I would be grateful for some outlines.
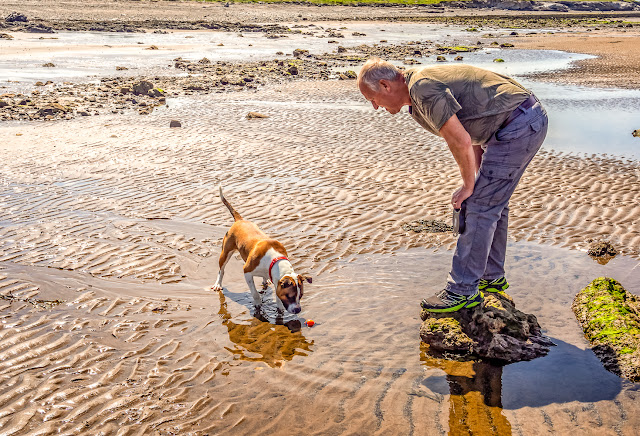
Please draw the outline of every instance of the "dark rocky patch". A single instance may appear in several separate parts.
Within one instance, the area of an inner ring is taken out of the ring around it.
[[[437,220],[418,220],[402,224],[403,230],[408,231],[412,231],[416,233],[445,233],[453,231],[453,227],[445,222]]]
[[[454,353],[468,357],[478,357],[506,362],[529,360],[546,355],[553,344],[542,332],[535,316],[517,310],[511,298],[506,293],[485,293],[483,303],[473,308],[450,313],[432,313],[423,310],[421,314],[422,323],[420,334],[422,341],[435,351]]]

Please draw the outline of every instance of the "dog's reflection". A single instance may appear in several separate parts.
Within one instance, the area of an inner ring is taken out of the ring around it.
[[[272,367],[281,367],[285,361],[290,361],[296,355],[305,356],[312,352],[313,341],[307,341],[301,332],[302,323],[297,317],[288,321],[279,314],[274,317],[269,313],[267,308],[257,311],[252,319],[241,322],[236,322],[227,307],[227,299],[223,291],[218,291],[220,302],[220,308],[218,314],[222,320],[222,324],[227,328],[230,340],[236,345],[232,348],[226,348],[239,359],[249,361],[261,361]]]
[[[428,347],[422,346],[421,360],[426,367],[441,369],[446,373],[446,380],[450,396],[449,405],[449,435],[467,434],[498,435],[502,436],[511,435],[511,424],[503,413],[502,404],[502,377],[503,367],[497,364],[481,361],[459,361],[436,357],[429,353]],[[437,393],[437,389],[431,389],[430,380],[426,379],[423,384]]]

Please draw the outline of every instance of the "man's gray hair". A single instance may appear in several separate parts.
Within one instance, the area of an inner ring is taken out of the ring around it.
[[[392,64],[379,58],[371,58],[362,67],[358,76],[358,85],[364,84],[371,90],[375,92],[379,90],[379,81],[384,80],[393,81],[397,79],[401,72]]]

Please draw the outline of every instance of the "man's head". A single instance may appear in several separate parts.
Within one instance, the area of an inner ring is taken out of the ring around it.
[[[377,58],[371,58],[363,66],[358,75],[358,87],[365,98],[372,103],[374,109],[381,107],[385,108],[389,113],[394,114],[398,113],[404,105],[410,105],[411,103],[407,86],[405,82],[403,74],[392,64]]]

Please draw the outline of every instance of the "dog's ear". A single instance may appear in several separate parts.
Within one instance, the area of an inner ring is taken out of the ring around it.
[[[312,277],[305,274],[300,274],[299,277],[301,282],[306,281],[311,284],[312,282]]]

